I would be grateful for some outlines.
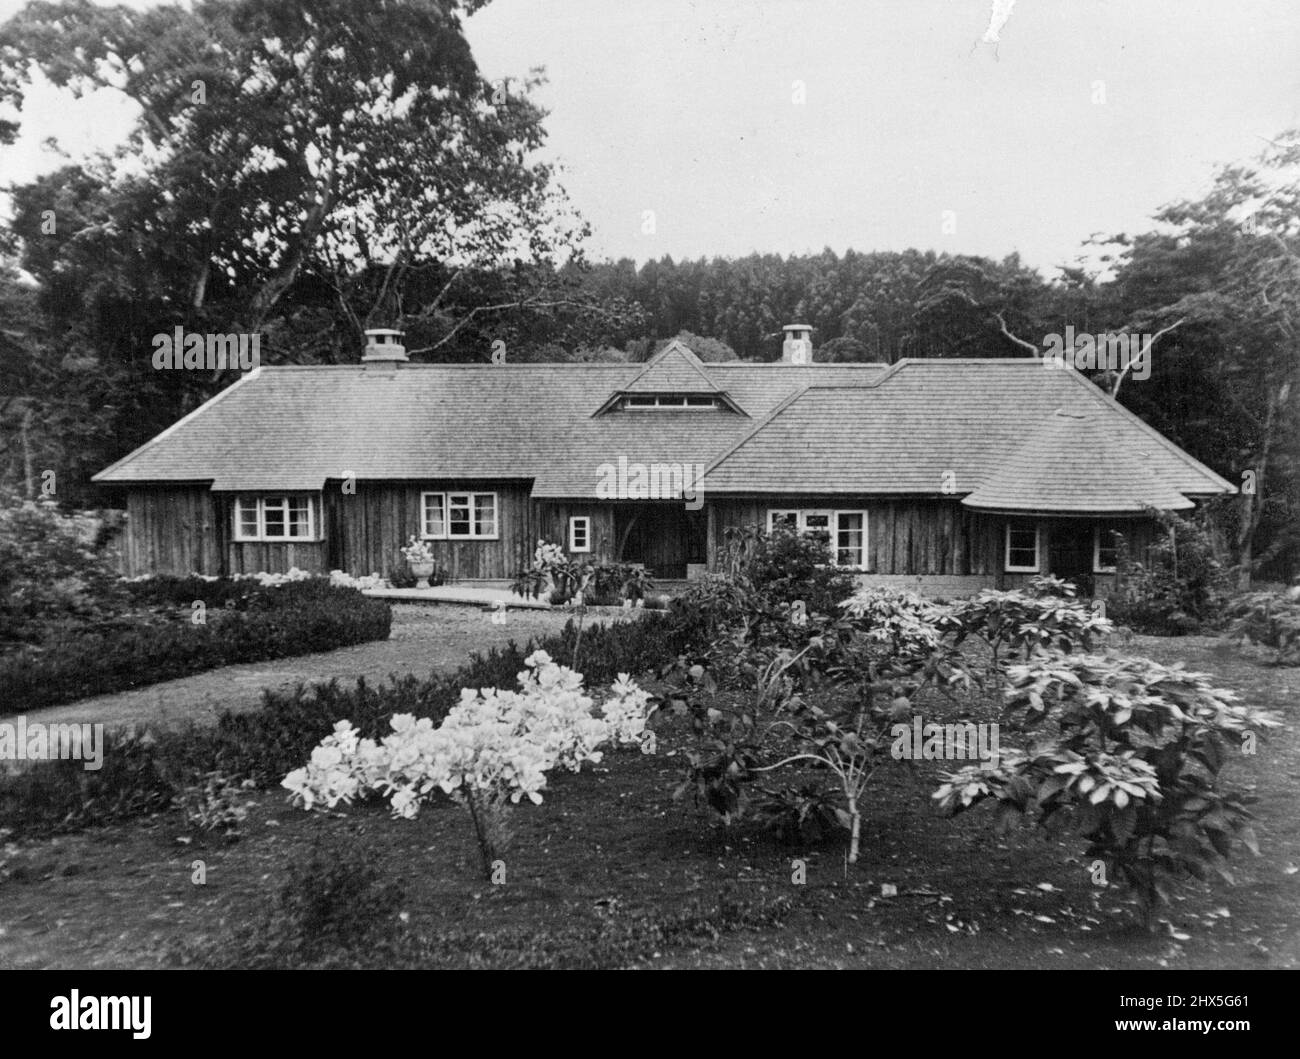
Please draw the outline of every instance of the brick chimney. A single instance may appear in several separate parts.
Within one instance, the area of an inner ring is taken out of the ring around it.
[[[810,326],[805,324],[791,324],[784,327],[784,338],[782,350],[782,362],[794,364],[810,364],[813,360],[813,349],[811,336],[812,330]]]
[[[401,341],[404,333],[398,330],[385,328],[375,328],[364,331],[367,341],[362,358],[362,363],[386,364],[395,366],[409,361],[405,347]]]

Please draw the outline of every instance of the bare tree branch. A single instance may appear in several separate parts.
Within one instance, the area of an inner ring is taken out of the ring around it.
[[[1001,333],[1007,338],[1024,348],[1028,349],[1035,359],[1042,359],[1042,353],[1036,345],[1011,333],[1003,316],[1000,312],[993,312],[994,317],[998,320]]]
[[[1113,399],[1117,399],[1119,390],[1126,375],[1139,360],[1143,360],[1150,355],[1151,348],[1159,338],[1175,329],[1185,321],[1185,316],[1159,331],[1144,342],[1140,351],[1138,357],[1130,357],[1129,361],[1117,375],[1112,384],[1110,395]]]

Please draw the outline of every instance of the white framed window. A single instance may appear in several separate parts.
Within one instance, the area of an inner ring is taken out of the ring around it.
[[[785,525],[799,533],[824,535],[829,541],[837,566],[865,568],[868,551],[868,519],[866,510],[790,509],[768,509],[768,532],[772,532],[777,525]]]
[[[861,568],[866,566],[866,525],[867,519],[865,511],[840,511],[835,514],[836,522],[835,537],[833,543],[835,550],[836,566]]]
[[[1119,542],[1117,538],[1119,533],[1113,526],[1101,522],[1094,527],[1093,573],[1117,573]]]
[[[577,516],[569,518],[569,552],[582,553],[591,552],[591,519],[587,516]]]
[[[421,494],[421,536],[426,539],[497,539],[499,535],[498,524],[498,502],[496,493],[458,492],[426,492]]]
[[[1040,572],[1040,536],[1039,527],[1036,523],[1020,521],[1010,521],[1006,524],[1005,537],[1005,560],[1004,567],[1007,572]]]
[[[275,541],[316,540],[316,500],[310,495],[261,496],[236,496],[234,508],[234,540],[239,541]]]

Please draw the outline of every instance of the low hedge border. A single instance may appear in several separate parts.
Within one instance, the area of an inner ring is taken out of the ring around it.
[[[322,580],[267,587],[241,582],[175,578],[132,584],[128,591],[137,605],[159,608],[111,618],[94,626],[73,625],[57,629],[43,642],[0,656],[0,686],[6,691],[0,717],[154,683],[227,665],[290,657],[389,637],[392,611],[385,601],[368,598],[355,589],[334,587]],[[191,620],[196,600],[204,604],[203,623]]]

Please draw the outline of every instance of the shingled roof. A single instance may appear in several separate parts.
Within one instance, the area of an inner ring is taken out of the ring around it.
[[[533,495],[554,498],[594,497],[601,465],[625,456],[629,462],[707,464],[739,440],[776,405],[816,381],[848,386],[868,382],[884,372],[883,365],[700,364],[703,374],[686,389],[699,393],[707,383],[731,395],[744,412],[721,408],[594,413],[609,395],[626,391],[636,379],[652,383],[645,364],[554,364],[261,367],[95,477],[104,483],[211,482],[214,490],[320,489],[326,480],[351,476],[371,480],[458,478],[533,480]],[[682,392],[683,376],[676,369],[658,376],[660,389],[644,388],[639,392]]]
[[[952,492],[982,509],[1111,512],[1188,506],[1188,497],[1234,491],[1231,485],[1173,445],[1070,369],[1050,371],[1033,360],[906,360],[890,368],[872,364],[703,363],[679,343],[673,343],[647,364],[554,364],[265,367],[256,370],[94,478],[113,485],[200,481],[219,491],[314,490],[351,474],[361,480],[464,479],[531,480],[533,495],[543,498],[594,498],[606,462],[677,463],[706,466],[705,491],[732,494],[941,494],[944,471],[955,472]],[[641,411],[619,409],[611,396],[654,393],[715,393],[728,399],[717,408]]]
[[[1031,359],[960,360],[904,360],[867,385],[856,387],[814,385],[782,404],[707,470],[704,481],[705,493],[756,494],[858,494],[959,496],[967,506],[1004,511],[1139,513],[1149,506],[1165,509],[1190,507],[1189,497],[1233,492],[1235,487],[1156,432],[1072,369],[1051,368]]]

